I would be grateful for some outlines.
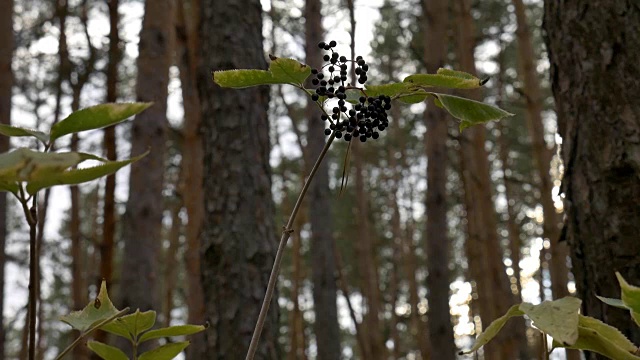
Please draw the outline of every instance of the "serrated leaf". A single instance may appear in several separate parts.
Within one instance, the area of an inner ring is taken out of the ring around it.
[[[640,287],[635,286],[628,283],[622,276],[619,272],[616,272],[616,276],[619,282],[621,289],[621,299],[624,304],[631,310],[636,313],[640,313]]]
[[[244,69],[217,71],[213,72],[213,81],[222,87],[233,88],[243,88],[261,85],[280,84],[289,84],[302,85],[311,72],[311,68],[307,65],[301,63],[293,59],[283,58],[277,58],[271,61],[268,71],[255,69]]]
[[[427,87],[438,87],[454,89],[473,89],[481,86],[481,80],[478,78],[468,73],[442,68],[438,70],[437,74],[417,74],[411,75],[404,79],[404,83],[410,83],[418,86]]]
[[[495,320],[478,336],[472,348],[467,351],[461,352],[461,354],[468,354],[476,351],[491,341],[498,333],[510,318],[518,316],[522,316],[524,313],[520,310],[518,305],[514,305],[508,310],[506,314]]]
[[[113,346],[108,345],[100,342],[94,341],[89,341],[86,346],[95,353],[101,358],[105,360],[130,360],[125,353],[119,349]]]
[[[376,97],[382,95],[393,97],[399,101],[409,104],[419,103],[425,100],[427,93],[423,90],[415,87],[415,85],[407,83],[389,83],[391,84],[377,85],[369,85],[365,88],[368,96]]]
[[[0,181],[12,183],[12,182],[29,181],[44,175],[45,176],[53,172],[60,172],[83,161],[82,154],[73,152],[47,153],[35,151],[25,148],[19,148],[11,152],[0,154]]]
[[[181,336],[185,336],[194,334],[202,331],[206,329],[206,327],[201,325],[179,325],[165,328],[157,329],[149,331],[145,333],[140,337],[139,342],[142,342],[155,339],[168,337]]]
[[[472,100],[452,95],[437,93],[429,93],[437,98],[445,109],[453,116],[461,121],[460,128],[462,130],[470,126],[484,123],[501,119],[505,117],[513,116],[514,115],[495,106]]]
[[[615,328],[606,324],[599,320],[586,316],[580,315],[579,320],[579,337],[575,344],[571,346],[563,346],[554,340],[554,347],[564,347],[572,349],[577,349],[595,352],[616,360],[639,360],[640,357],[634,355],[638,350],[636,346],[632,343],[619,331]]]
[[[121,317],[106,325],[101,327],[101,329],[120,336],[128,338],[135,341],[139,335],[151,328],[155,324],[156,316],[156,312],[151,310],[144,312],[140,312],[138,308],[134,313]]]
[[[546,301],[540,304],[536,305],[525,303],[520,304],[519,309],[525,313],[533,321],[533,325],[565,346],[574,344],[578,338],[579,311],[581,304],[581,300],[573,297],[566,297],[552,301]]]
[[[169,360],[173,359],[183,351],[190,343],[188,340],[183,342],[171,343],[167,344],[146,352],[142,353],[138,358],[140,360]]]
[[[99,129],[120,123],[130,117],[143,111],[152,105],[152,103],[107,103],[86,108],[73,113],[63,120],[52,126],[50,135],[51,141],[68,134],[91,130]]]
[[[43,132],[35,130],[7,125],[3,124],[0,124],[0,134],[7,136],[14,137],[20,137],[29,136],[34,137],[41,141],[42,143],[46,144],[49,140],[49,136]]]
[[[601,301],[610,306],[627,310],[629,309],[622,301],[621,299],[617,299],[604,297],[596,295],[597,298]]]
[[[36,181],[32,181],[27,184],[27,191],[29,194],[33,194],[42,189],[58,185],[75,185],[90,181],[112,174],[116,172],[123,167],[139,160],[148,154],[148,151],[141,155],[127,160],[105,162],[97,166],[93,167],[78,169],[71,169],[53,174],[45,178],[39,179]]]
[[[68,315],[61,317],[61,320],[69,325],[74,329],[84,332],[93,325],[112,316],[116,315],[119,311],[113,304],[108,296],[106,284],[103,280],[99,293],[97,297],[93,300],[81,311],[76,311],[72,312]]]

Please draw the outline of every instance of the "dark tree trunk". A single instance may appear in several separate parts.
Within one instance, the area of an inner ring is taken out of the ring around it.
[[[448,125],[446,114],[444,110],[432,104],[428,104],[428,108],[425,114],[425,122],[428,130],[425,139],[426,154],[428,159],[426,205],[427,218],[426,225],[426,246],[428,275],[427,280],[429,311],[429,335],[432,348],[437,350],[439,358],[446,360],[456,359],[456,352],[449,306],[450,290],[450,272],[449,268],[450,252],[447,221],[447,193],[446,189],[448,161],[447,151]],[[425,61],[429,72],[435,73],[440,67],[444,67],[447,54],[447,35],[448,1],[436,0],[423,0],[423,15],[426,40],[425,47]]]
[[[310,185],[307,202],[311,227],[311,264],[315,318],[314,327],[318,351],[318,359],[323,360],[336,359],[340,358],[340,332],[337,315],[335,268],[334,246],[332,216],[329,185],[328,162],[324,160]],[[306,62],[313,68],[319,68],[322,64],[322,52],[317,45],[322,40],[323,34],[320,0],[306,0],[305,12]],[[325,138],[323,134],[325,123],[320,118],[321,114],[316,104],[309,100],[306,109],[306,115],[308,123],[307,169],[311,168],[315,159],[321,152],[325,144]]]
[[[619,271],[631,284],[640,285],[640,242],[637,237],[640,232],[640,180],[640,98],[640,7],[637,2],[620,0],[603,2],[583,1],[562,2],[547,0],[545,4],[545,19],[546,39],[551,65],[551,81],[557,108],[559,132],[563,139],[562,154],[565,169],[562,187],[566,216],[566,239],[570,247],[578,297],[583,298],[583,314],[599,318],[619,329],[636,343],[640,343],[640,331],[627,312],[604,305],[594,296],[619,297],[620,291],[614,272]]]
[[[122,268],[122,284],[120,305],[142,310],[159,309],[159,282],[161,275],[157,261],[159,257],[162,224],[163,200],[162,194],[164,178],[165,147],[167,130],[166,107],[168,88],[168,73],[172,52],[171,40],[174,29],[173,0],[160,0],[146,3],[144,17],[140,36],[136,93],[138,101],[153,101],[154,105],[136,117],[133,122],[131,131],[132,143],[131,155],[136,156],[150,149],[149,154],[131,167],[129,187],[129,197],[123,223],[124,250]]]
[[[207,359],[242,359],[246,355],[267,285],[277,246],[271,185],[269,126],[267,117],[268,87],[238,90],[220,88],[211,81],[211,71],[241,68],[266,68],[262,40],[262,12],[259,0],[203,0],[201,4],[200,43],[201,59],[198,88],[201,100],[204,155],[203,199],[205,212],[201,241],[201,258],[206,317],[210,325],[206,332]],[[278,323],[278,307],[275,294],[269,311],[256,354],[257,359],[279,359],[277,347]]]
[[[13,0],[4,0],[0,6],[0,123],[8,125],[11,121],[11,104],[13,80],[13,74],[11,68],[13,52]],[[4,279],[5,271],[5,246],[7,230],[7,197],[5,192],[1,192],[0,195],[0,358],[4,358],[5,331],[2,320],[2,316],[4,307],[4,292],[5,284]],[[9,138],[5,136],[0,136],[0,154],[9,151]]]

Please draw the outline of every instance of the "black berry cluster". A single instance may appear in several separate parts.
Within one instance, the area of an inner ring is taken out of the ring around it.
[[[347,141],[358,137],[363,143],[369,138],[375,139],[379,138],[379,132],[384,131],[388,126],[387,110],[391,109],[391,100],[389,96],[381,95],[374,97],[367,96],[363,89],[357,87],[347,82],[347,70],[350,62],[358,79],[358,83],[364,85],[367,81],[367,72],[369,68],[364,59],[360,55],[354,60],[349,60],[332,49],[336,46],[335,40],[328,43],[320,42],[318,47],[331,53],[323,56],[325,63],[321,69],[312,69],[312,84],[317,87],[312,95],[312,101],[319,101],[321,96],[331,99],[338,98],[337,106],[333,107],[331,112],[322,115],[321,119],[330,123],[329,128],[325,129],[325,135],[330,135],[334,130],[336,138],[343,138]],[[347,108],[346,92],[349,88],[361,91],[363,96],[359,96],[359,103]]]

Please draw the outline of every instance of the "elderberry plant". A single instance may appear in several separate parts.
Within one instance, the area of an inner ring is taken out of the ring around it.
[[[325,145],[302,188],[288,221],[284,227],[262,306],[250,345],[246,359],[253,359],[275,287],[284,251],[297,213],[311,181],[334,139],[343,139],[348,142],[355,138],[365,143],[368,139],[377,139],[390,123],[386,111],[390,110],[393,101],[409,104],[424,102],[426,98],[433,98],[435,105],[446,109],[452,116],[460,121],[460,131],[470,126],[504,118],[513,115],[492,105],[444,93],[434,92],[434,88],[457,89],[472,89],[481,87],[486,81],[464,72],[441,68],[434,74],[416,74],[408,76],[401,82],[376,85],[370,85],[368,76],[369,66],[361,56],[349,59],[335,51],[336,41],[319,42],[317,46],[327,52],[323,55],[324,65],[319,69],[314,69],[293,59],[281,58],[270,55],[271,62],[268,70],[250,69],[215,71],[213,75],[213,81],[221,87],[234,88],[242,88],[274,84],[287,84],[302,90],[322,111],[321,119],[329,124],[323,132],[328,138]],[[357,77],[357,84],[348,82],[348,72],[350,68]],[[304,85],[310,76],[312,88],[308,88]]]

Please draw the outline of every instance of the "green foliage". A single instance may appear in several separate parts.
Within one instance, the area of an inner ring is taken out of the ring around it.
[[[472,353],[492,340],[510,317],[526,315],[532,320],[535,327],[544,333],[550,335],[553,339],[554,348],[561,347],[595,352],[613,359],[628,360],[640,360],[640,352],[637,346],[628,339],[617,329],[597,319],[579,314],[581,300],[570,297],[552,301],[546,301],[538,305],[526,303],[515,305],[503,316],[492,323],[477,339],[473,347],[464,353]],[[608,305],[628,309],[635,321],[639,312],[640,298],[640,288],[629,284],[620,274],[615,273],[622,288],[622,299],[599,298]]]
[[[129,309],[121,310],[116,309],[108,296],[105,282],[103,281],[98,296],[81,311],[77,311],[61,318],[62,321],[68,324],[74,329],[80,331],[81,335],[73,344],[57,358],[60,359],[90,333],[98,328],[126,339],[131,343],[134,353],[134,359],[172,359],[189,345],[188,341],[168,343],[138,355],[137,350],[139,345],[146,341],[162,338],[191,335],[203,331],[206,327],[199,325],[186,325],[174,326],[153,330],[149,330],[155,325],[156,317],[156,311],[136,312],[128,315],[124,315]],[[115,347],[95,341],[90,341],[86,345],[101,358],[107,360],[118,360],[129,359],[124,352]]]
[[[464,129],[470,126],[497,120],[514,115],[495,106],[457,96],[427,91],[431,88],[462,89],[473,89],[481,87],[484,82],[475,76],[464,72],[441,68],[434,74],[416,74],[408,76],[403,82],[378,85],[368,85],[363,89],[352,87],[347,88],[348,101],[354,103],[361,94],[374,97],[382,94],[409,104],[422,102],[429,96],[434,97],[436,105],[443,107],[454,117],[461,121],[460,130]],[[279,84],[289,84],[302,89],[310,95],[314,92],[303,88],[303,83],[311,73],[310,67],[292,59],[284,58],[271,57],[270,71],[250,69],[215,71],[212,80],[222,87],[235,88],[243,88],[262,85]],[[325,101],[326,97],[321,97],[319,101]]]

